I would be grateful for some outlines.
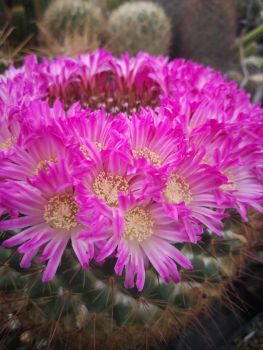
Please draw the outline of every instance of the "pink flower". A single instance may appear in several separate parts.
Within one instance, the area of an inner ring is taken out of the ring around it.
[[[239,212],[243,219],[247,221],[246,213],[249,207],[253,207],[262,212],[263,210],[260,204],[263,198],[262,175],[259,170],[259,166],[263,161],[263,157],[262,148],[255,141],[246,144],[246,139],[235,135],[229,135],[222,126],[220,127],[216,124],[212,126],[207,124],[206,126],[202,126],[193,133],[192,142],[205,152],[202,162],[211,165],[216,168],[228,179],[227,183],[221,185],[221,189],[231,202],[225,204],[226,207],[233,207]]]
[[[78,76],[80,80],[81,90],[85,94],[88,92],[93,95],[95,95],[99,92],[103,92],[105,88],[104,84],[105,82],[105,74],[103,73],[108,73],[110,70],[110,62],[112,57],[110,53],[102,49],[97,50],[92,54],[82,54],[78,56],[79,67]]]
[[[250,206],[262,212],[263,190],[262,150],[263,130],[262,108],[250,103],[248,94],[238,88],[236,83],[230,83],[219,73],[192,62],[179,59],[169,62],[167,58],[140,53],[134,58],[125,54],[119,59],[101,48],[92,53],[86,53],[74,58],[62,56],[52,60],[43,59],[39,65],[35,56],[28,57],[20,68],[11,67],[0,79],[0,215],[5,215],[0,222],[0,230],[18,230],[2,246],[16,246],[23,255],[21,266],[28,267],[35,256],[41,261],[48,261],[43,280],[50,280],[54,276],[64,251],[70,241],[81,265],[87,267],[93,258],[102,263],[110,257],[116,259],[115,271],[120,276],[125,268],[125,286],[131,288],[135,283],[139,291],[143,289],[146,268],[151,265],[166,283],[171,278],[176,282],[180,280],[177,265],[190,269],[191,264],[176,247],[177,243],[189,242],[196,244],[205,228],[221,237],[224,219],[233,208],[246,220]]]
[[[0,163],[2,159],[8,158],[9,155],[13,153],[13,148],[14,146],[17,142],[17,135],[18,137],[16,130],[13,132],[9,129],[7,124],[3,124],[1,127],[0,132]]]
[[[65,162],[61,161],[59,164],[47,165],[49,169],[48,173],[44,170],[40,171],[38,177],[28,183],[9,181],[1,188],[1,197],[8,208],[16,209],[22,216],[12,219],[4,220],[0,222],[0,230],[22,230],[3,242],[1,246],[10,247],[19,245],[18,251],[24,255],[20,264],[22,268],[28,268],[33,258],[41,251],[41,255],[37,261],[39,262],[48,261],[47,266],[43,275],[43,281],[49,281],[54,277],[64,251],[69,241],[71,241],[73,249],[80,263],[83,267],[87,267],[94,254],[93,244],[86,240],[79,239],[79,235],[92,229],[80,223],[76,218],[79,208],[75,200],[74,186]]]
[[[173,244],[190,241],[184,230],[168,216],[162,206],[149,200],[137,200],[132,196],[119,195],[119,208],[120,212],[119,225],[119,232],[110,232],[110,227],[104,231],[104,236],[100,234],[100,239],[105,239],[106,243],[101,248],[96,259],[99,263],[116,252],[117,262],[116,260],[115,271],[118,275],[121,275],[125,266],[125,284],[126,288],[132,288],[134,285],[134,280],[136,275],[136,286],[139,291],[143,289],[145,278],[145,270],[149,266],[149,261],[163,280],[168,283],[171,277],[178,284],[180,277],[176,263],[189,270],[192,266],[190,262]],[[112,221],[115,220],[113,216]]]
[[[87,153],[92,159],[81,166],[78,174],[79,184],[78,190],[79,194],[78,199],[84,208],[87,202],[94,202],[94,206],[99,206],[103,210],[106,217],[111,217],[112,213],[118,218],[119,212],[119,208],[118,197],[120,193],[128,195],[131,194],[137,198],[138,197],[146,194],[150,187],[155,185],[152,182],[151,176],[147,176],[143,169],[134,169],[133,166],[132,160],[129,159],[129,153],[125,153],[121,150],[110,150],[99,153],[90,146],[90,148],[86,143]]]
[[[202,223],[217,235],[222,236],[222,232],[223,224],[221,220],[225,217],[222,213],[222,210],[216,210],[226,208],[220,202],[222,193],[220,197],[221,186],[226,182],[226,178],[219,173],[216,169],[207,165],[201,163],[202,157],[193,152],[186,154],[184,159],[176,166],[171,166],[167,174],[165,174],[166,180],[160,194],[160,199],[168,213],[172,217],[176,220],[182,221],[189,236],[191,242],[196,243],[197,239],[196,233],[200,233],[201,227],[197,227]]]
[[[56,135],[55,129],[47,128],[47,127],[33,132],[29,132],[29,134],[24,136],[24,141],[22,145],[13,146],[13,151],[8,158],[3,159],[0,163],[0,178],[24,181],[34,176],[38,175],[40,170],[45,170],[48,174],[49,170],[48,164],[56,163],[66,154],[66,150],[63,138]]]
[[[186,148],[186,144],[184,140],[183,133],[173,127],[169,119],[162,119],[151,111],[146,111],[142,110],[140,114],[135,114],[131,117],[131,121],[129,123],[129,133],[128,138],[133,156],[137,159],[144,159],[149,164],[157,168],[164,166],[179,160]]]
[[[62,122],[60,122],[59,126],[62,132],[65,136],[66,141],[69,146],[76,145],[81,151],[86,158],[87,154],[87,149],[85,149],[85,145],[87,142],[92,144],[95,149],[99,152],[108,149],[118,148],[118,144],[123,143],[124,138],[124,134],[128,126],[126,119],[119,117],[118,119],[114,118],[111,114],[107,114],[103,109],[95,112],[77,112],[79,113],[68,111],[68,117]]]

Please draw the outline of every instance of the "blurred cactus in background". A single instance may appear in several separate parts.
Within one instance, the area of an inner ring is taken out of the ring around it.
[[[75,1],[73,4],[71,1],[57,0],[51,3],[44,15],[42,20],[39,25],[41,34],[41,38],[48,54],[52,56],[61,53],[73,54],[90,49],[92,50],[100,46],[101,35],[103,30],[104,18],[101,9],[97,6],[91,3],[82,1]]]
[[[184,4],[180,18],[177,22],[179,33],[179,40],[176,44],[176,54],[187,58],[192,59],[204,64],[210,65],[218,69],[226,71],[230,69],[233,65],[235,55],[234,52],[234,46],[237,28],[237,21],[236,4],[235,0],[187,0]]]
[[[109,18],[108,28],[109,34],[109,47],[114,54],[119,55],[126,51],[133,55],[134,55],[140,51],[146,51],[154,55],[168,54],[170,44],[171,32],[170,22],[162,8],[150,2],[144,1],[125,3],[112,12]]]

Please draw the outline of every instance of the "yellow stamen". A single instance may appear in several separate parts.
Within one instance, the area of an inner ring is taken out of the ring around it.
[[[228,190],[236,190],[237,186],[236,186],[233,174],[231,170],[229,169],[225,170],[222,172],[227,178],[229,183],[230,181],[231,183],[221,185],[221,187],[222,189],[227,191]]]
[[[86,147],[82,144],[80,144],[80,150],[87,159],[91,158],[90,157],[89,151],[88,151],[87,147]],[[94,144],[97,150],[100,152],[104,149],[102,144],[98,142],[95,141]]]
[[[103,150],[104,149],[102,144],[99,142],[95,142],[97,141],[94,142],[95,146],[99,152]]]
[[[101,199],[111,206],[117,206],[118,204],[118,193],[123,191],[126,195],[127,194],[129,190],[129,185],[126,179],[122,176],[109,174],[110,173],[101,172],[96,178],[93,184],[93,190],[96,195]]]
[[[13,137],[10,137],[4,140],[4,142],[0,143],[0,151],[7,151],[11,148],[13,144],[16,140],[16,137],[12,136]]]
[[[123,237],[124,239],[133,240],[140,242],[144,241],[145,240],[150,237],[153,233],[153,221],[149,213],[144,209],[139,207],[135,207],[126,213],[125,218],[125,225]]]
[[[51,158],[47,160],[43,160],[39,162],[36,168],[36,171],[35,172],[37,176],[40,170],[44,170],[47,174],[49,171],[48,164],[51,163],[57,163],[57,159],[55,158]]]
[[[74,199],[73,194],[64,193],[66,194],[57,194],[50,199],[44,209],[44,218],[47,223],[53,228],[66,230],[70,230],[78,225],[78,221],[75,221],[75,217],[78,212],[79,208]]]
[[[89,159],[90,158],[88,150],[83,144],[80,144],[79,150],[80,148],[80,150],[87,159]]]
[[[151,162],[154,166],[159,167],[161,166],[161,162],[160,155],[156,153],[145,147],[145,148],[138,150],[133,150],[133,154],[135,158],[139,158],[142,157],[146,159]]]
[[[166,187],[163,192],[165,198],[168,202],[173,203],[179,203],[183,201],[184,201],[186,205],[190,203],[192,199],[192,195],[191,193],[189,184],[187,184],[183,178],[176,174],[173,174],[169,179],[167,183]]]

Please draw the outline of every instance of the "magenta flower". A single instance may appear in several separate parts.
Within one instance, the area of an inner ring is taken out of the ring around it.
[[[198,226],[196,224],[203,224],[216,234],[222,236],[221,230],[223,226],[222,219],[226,216],[222,215],[221,209],[225,207],[219,203],[218,192],[222,191],[221,186],[226,182],[226,178],[219,172],[215,169],[204,164],[200,164],[201,157],[196,155],[194,151],[185,156],[181,163],[174,167],[170,167],[169,171],[166,176],[166,180],[161,195],[161,200],[168,213],[176,220],[181,219],[185,226],[185,229],[189,236],[190,241],[195,243],[197,238],[195,232]]]
[[[6,183],[1,189],[1,197],[8,208],[16,209],[22,216],[0,222],[0,230],[13,230],[20,229],[21,231],[3,242],[1,246],[10,247],[19,245],[18,252],[24,254],[20,264],[22,268],[28,268],[33,258],[41,251],[41,255],[37,260],[38,262],[49,261],[43,275],[43,281],[49,281],[54,277],[64,251],[69,241],[71,241],[73,249],[83,267],[87,267],[94,253],[93,244],[86,240],[79,239],[79,235],[91,229],[92,225],[85,226],[76,220],[76,216],[79,210],[78,205],[75,200],[74,190],[66,163],[62,161],[60,163],[51,165],[47,164],[48,169],[43,169],[39,171],[38,176],[28,183],[11,181]]]
[[[247,210],[253,207],[262,212],[263,190],[262,164],[263,128],[262,108],[250,103],[248,94],[237,88],[236,84],[227,82],[221,74],[197,64],[179,59],[169,62],[167,58],[151,56],[141,52],[134,58],[125,54],[120,58],[116,58],[102,48],[92,54],[88,53],[72,58],[62,56],[50,61],[45,58],[39,65],[35,56],[29,56],[20,68],[10,67],[0,79],[0,216],[0,231],[13,231],[13,236],[2,242],[3,247],[17,246],[22,256],[21,267],[28,268],[33,258],[36,263],[48,262],[42,280],[47,281],[53,278],[66,248],[71,246],[81,265],[86,269],[92,259],[101,264],[108,259],[115,259],[115,273],[120,276],[125,270],[125,284],[127,288],[135,286],[143,290],[146,272],[151,266],[166,283],[171,279],[177,283],[180,279],[179,268],[186,269],[191,268],[191,264],[178,247],[186,243],[196,244],[202,237],[203,231],[222,236],[223,219],[234,209],[247,221]]]
[[[175,282],[180,282],[180,276],[175,262],[188,270],[192,267],[191,263],[177,248],[172,245],[176,243],[187,242],[188,238],[184,230],[167,215],[161,205],[150,201],[144,201],[136,200],[132,197],[128,197],[124,195],[120,195],[119,202],[119,209],[121,213],[121,221],[119,224],[119,232],[111,234],[95,260],[102,261],[113,253],[117,247],[115,271],[120,276],[125,266],[125,285],[128,289],[134,286],[134,279],[136,275],[136,286],[138,290],[142,290],[145,282],[145,268],[151,263],[162,279],[168,283],[171,277]]]
[[[87,149],[87,154],[91,154],[91,158],[95,154],[93,160],[87,162],[86,165],[82,166],[83,170],[80,184],[78,190],[80,194],[78,198],[80,202],[84,201],[83,205],[84,213],[85,211],[85,202],[93,203],[94,207],[99,206],[103,210],[106,217],[113,215],[118,217],[119,213],[119,202],[118,198],[119,194],[132,195],[137,198],[148,192],[151,186],[155,186],[152,182],[151,176],[146,176],[144,169],[135,169],[133,166],[132,159],[128,159],[128,154],[118,150],[114,151],[115,150],[100,152],[93,152],[91,147]]]
[[[37,130],[26,135],[24,140],[23,145],[17,145],[13,147],[13,153],[7,158],[0,161],[1,168],[0,169],[0,177],[7,179],[21,180],[25,181],[30,178],[38,175],[39,171],[43,169],[48,173],[49,169],[48,164],[57,163],[61,157],[65,156],[66,149],[62,138],[57,136],[53,129],[53,132],[46,128],[42,128],[41,130]]]
[[[140,115],[136,114],[133,115],[128,125],[129,129],[128,141],[129,141],[133,156],[137,159],[143,158],[147,163],[152,165],[157,168],[179,161],[187,146],[184,140],[183,135],[179,130],[174,128],[168,119],[161,119],[161,116],[155,114],[150,112],[141,111]]]

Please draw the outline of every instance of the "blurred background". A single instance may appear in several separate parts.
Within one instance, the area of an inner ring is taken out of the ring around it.
[[[111,50],[114,54],[119,55],[126,51],[133,55],[142,50],[157,55],[169,55],[170,58],[183,57],[211,66],[228,74],[230,79],[236,80],[251,93],[254,102],[262,101],[263,91],[263,57],[263,0],[161,0],[145,1],[111,0],[77,0],[73,2],[69,0],[0,0],[0,69],[2,73],[13,60],[19,65],[25,54],[33,52],[40,56],[44,55],[51,57],[61,54],[75,55],[88,49],[92,51],[98,47],[105,47]]]
[[[253,102],[262,102],[263,98],[263,0],[155,0],[149,1],[107,0],[33,0],[0,0],[0,73],[12,62],[19,65],[25,54],[34,53],[40,57],[44,56],[53,57],[60,54],[75,55],[88,49],[92,51],[99,47],[105,47],[118,56],[127,51],[133,55],[142,50],[157,55],[167,55],[172,59],[176,57],[184,57],[213,67],[226,73],[230,80],[235,80],[252,94]]]

